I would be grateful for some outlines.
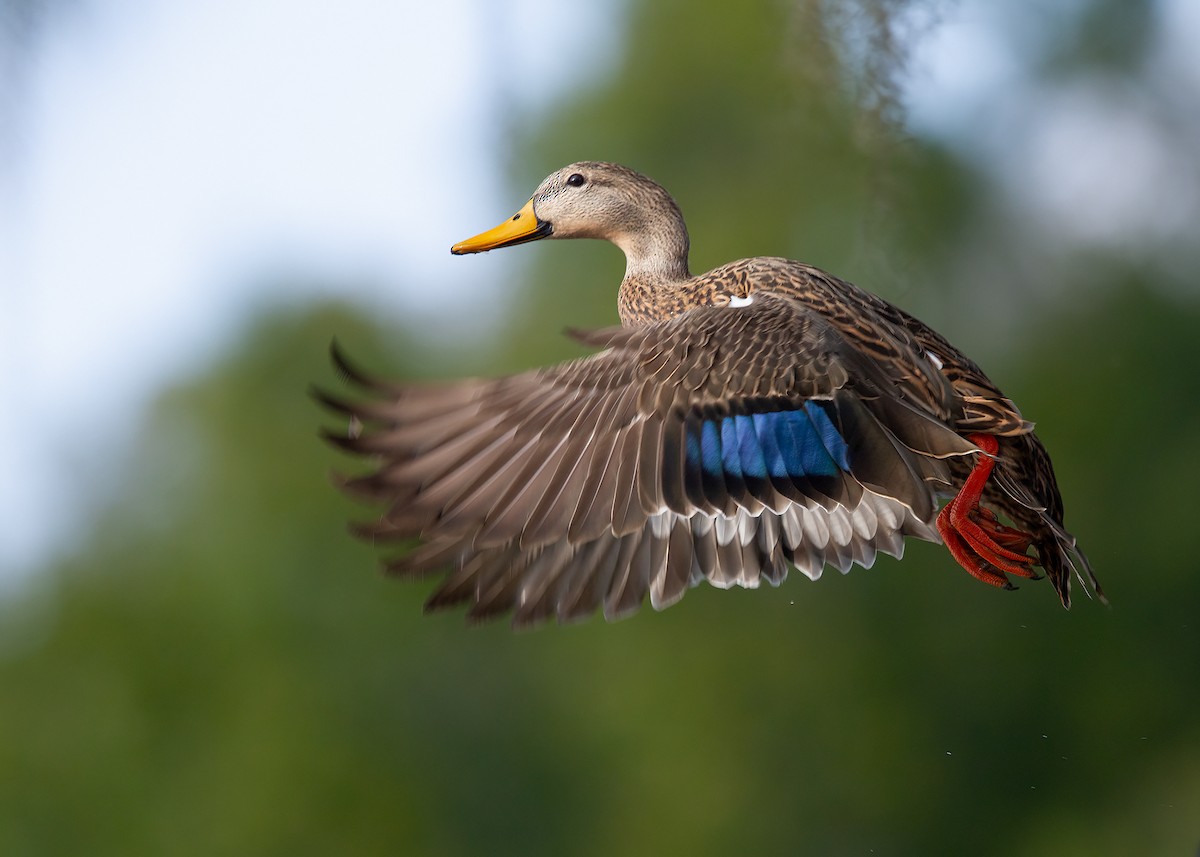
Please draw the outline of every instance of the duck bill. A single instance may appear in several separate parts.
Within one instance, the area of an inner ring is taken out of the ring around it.
[[[481,252],[511,246],[536,240],[549,236],[552,232],[551,223],[539,220],[534,211],[532,198],[519,212],[496,227],[453,245],[451,249],[452,254],[458,255]]]

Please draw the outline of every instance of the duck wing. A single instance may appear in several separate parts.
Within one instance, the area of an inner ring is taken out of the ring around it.
[[[951,427],[963,409],[958,395],[926,359],[904,360],[863,347],[812,307],[786,296],[762,293],[748,307],[700,307],[655,324],[575,334],[602,351],[587,358],[504,378],[422,386],[386,384],[367,377],[334,353],[345,376],[371,397],[352,401],[318,392],[321,402],[352,419],[352,432],[324,432],[331,443],[374,460],[374,470],[341,481],[347,492],[386,507],[382,515],[355,528],[370,540],[420,539],[418,549],[387,564],[404,576],[449,570],[428,606],[467,604],[476,619],[512,610],[518,625],[554,616],[569,621],[601,607],[609,619],[627,615],[649,595],[655,608],[667,607],[701,579],[723,586],[781,582],[792,564],[814,579],[828,563],[846,572],[855,563],[869,567],[879,551],[899,556],[906,535],[939,541],[930,524],[950,480],[946,459],[978,451]]]

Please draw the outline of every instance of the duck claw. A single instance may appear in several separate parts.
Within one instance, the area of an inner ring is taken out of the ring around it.
[[[1033,537],[1024,531],[1001,524],[994,512],[979,505],[985,485],[994,465],[993,457],[998,449],[998,441],[990,435],[975,434],[969,437],[983,452],[960,491],[938,514],[936,524],[946,546],[959,564],[976,579],[1002,589],[1016,589],[1005,573],[1029,579],[1041,579],[1031,568],[1038,559],[1025,553],[1033,543]]]

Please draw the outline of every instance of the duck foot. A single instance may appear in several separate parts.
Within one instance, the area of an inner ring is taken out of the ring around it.
[[[1034,538],[1023,531],[1000,524],[995,514],[979,505],[982,494],[994,466],[994,456],[998,449],[998,441],[992,435],[974,434],[967,437],[982,451],[960,492],[946,504],[937,517],[936,524],[945,544],[957,562],[976,579],[998,588],[1015,589],[1004,573],[1030,579],[1039,578],[1031,567],[1037,560],[1026,553]]]

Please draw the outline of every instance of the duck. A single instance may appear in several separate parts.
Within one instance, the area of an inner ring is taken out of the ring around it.
[[[618,246],[627,264],[616,298],[620,326],[569,333],[595,353],[578,359],[505,377],[418,384],[382,380],[356,367],[334,342],[333,359],[354,398],[317,391],[319,401],[348,420],[348,428],[323,430],[326,441],[372,462],[367,473],[337,478],[345,492],[374,505],[378,516],[350,526],[363,539],[410,548],[384,560],[385,570],[404,579],[441,575],[425,610],[463,606],[470,621],[510,614],[513,626],[574,622],[600,611],[610,621],[629,616],[648,599],[656,611],[670,606],[703,580],[719,588],[779,585],[793,568],[815,581],[825,568],[871,567],[879,553],[901,558],[908,537],[941,544],[972,578],[1001,589],[1015,589],[1012,579],[1049,579],[1063,606],[1070,608],[1072,577],[1105,602],[1089,560],[1064,525],[1063,504],[1050,458],[1031,423],[970,358],[917,318],[868,291],[807,264],[779,257],[744,258],[694,276],[689,269],[690,239],[680,207],[664,187],[625,165],[582,160],[549,174],[519,211],[491,229],[452,246],[454,255],[474,254],[545,239],[597,238]]]

